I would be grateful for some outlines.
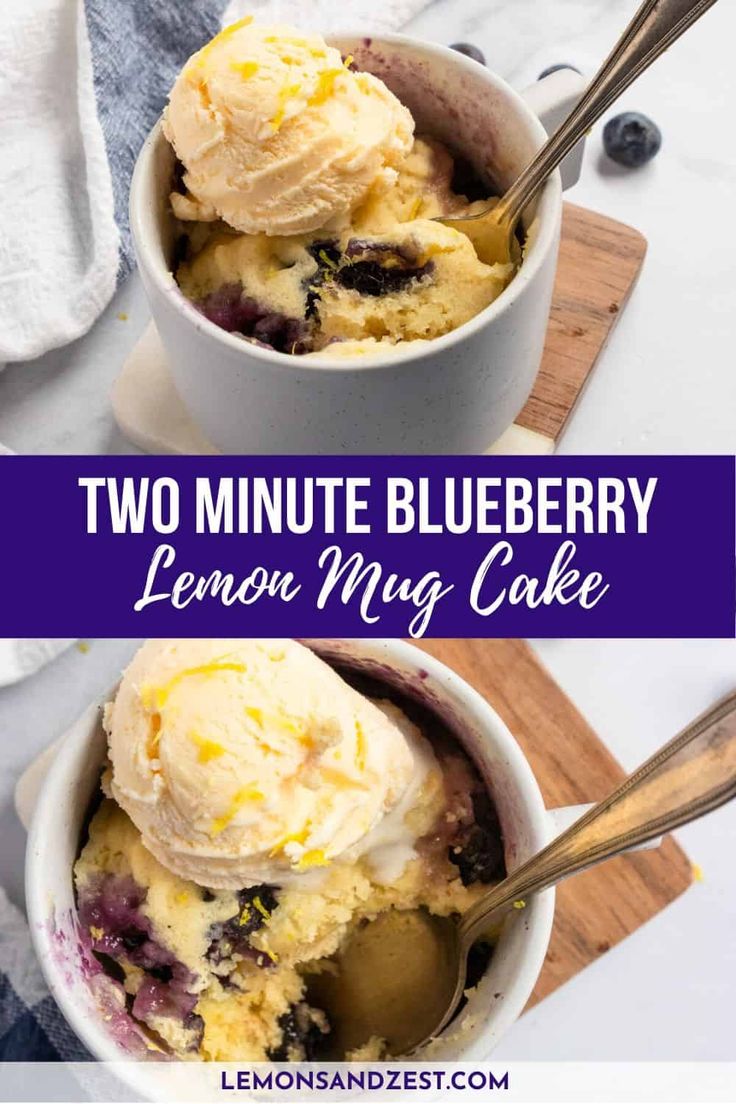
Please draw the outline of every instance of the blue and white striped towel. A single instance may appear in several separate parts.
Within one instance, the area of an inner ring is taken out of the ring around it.
[[[132,169],[143,140],[164,105],[167,93],[182,63],[221,26],[248,12],[259,18],[310,25],[323,31],[347,27],[396,30],[430,0],[314,0],[307,6],[297,0],[39,0],[1,0],[0,29],[0,364],[32,358],[81,336],[92,325],[133,263],[127,216],[128,191]]]

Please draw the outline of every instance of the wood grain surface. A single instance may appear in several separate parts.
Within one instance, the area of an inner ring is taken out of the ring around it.
[[[646,239],[633,228],[589,210],[565,203],[559,261],[550,319],[541,368],[532,393],[515,423],[557,441],[567,422],[634,286],[642,266],[647,248]]]
[[[419,646],[452,668],[482,694],[502,717],[529,759],[549,808],[600,800],[618,784],[626,774],[523,640],[440,640],[418,641]],[[633,932],[681,894],[692,883],[692,864],[670,836],[659,849],[613,859],[563,883],[558,889],[555,922],[547,958],[529,1005],[535,1004]]]

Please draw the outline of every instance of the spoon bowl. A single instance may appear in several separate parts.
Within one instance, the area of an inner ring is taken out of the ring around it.
[[[486,264],[512,264],[517,267],[521,259],[521,245],[516,232],[521,209],[512,220],[505,216],[501,209],[504,201],[494,197],[485,210],[476,214],[461,216],[457,218],[440,218],[436,220],[451,228],[458,230],[470,239],[480,260]]]
[[[331,1058],[338,1060],[375,1040],[381,1040],[389,1055],[398,1056],[411,1052],[419,1042],[433,1034],[449,1008],[457,1006],[456,989],[461,983],[457,964],[462,963],[462,978],[464,982],[466,960],[459,945],[457,921],[452,918],[436,916],[423,909],[390,910],[357,928],[345,941],[331,963],[335,969],[308,975],[306,996],[309,1003],[325,1010],[333,1027],[330,1038]]]

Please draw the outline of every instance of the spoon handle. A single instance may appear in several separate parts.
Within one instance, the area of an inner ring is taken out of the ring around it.
[[[513,224],[536,191],[574,146],[627,87],[707,10],[714,4],[716,0],[645,0],[574,110],[509,189],[495,208],[495,219]]]
[[[735,692],[701,716],[632,774],[608,798],[596,805],[556,839],[487,894],[464,915],[459,927],[460,938],[466,945],[487,930],[490,915],[533,892],[544,889],[603,860],[646,842],[699,817],[736,797],[736,696]]]

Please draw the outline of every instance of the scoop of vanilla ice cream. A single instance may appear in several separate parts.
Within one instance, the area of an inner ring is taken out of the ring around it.
[[[412,794],[434,764],[418,731],[356,692],[310,650],[292,640],[153,640],[145,644],[131,662],[105,715],[112,769],[109,791],[140,831],[145,845],[162,864],[180,876],[212,888],[236,888],[266,882],[282,884],[338,860],[352,860],[372,847],[406,844],[407,827],[402,823],[412,804]]]
[[[222,219],[244,233],[293,234],[317,229],[350,212],[383,177],[389,184],[394,178],[394,168],[411,148],[414,124],[410,113],[377,77],[347,69],[338,50],[327,46],[322,37],[279,25],[260,25],[247,18],[226,28],[189,60],[173,86],[163,120],[164,132],[185,168],[184,182],[190,195],[171,195],[175,214],[184,219]]]

